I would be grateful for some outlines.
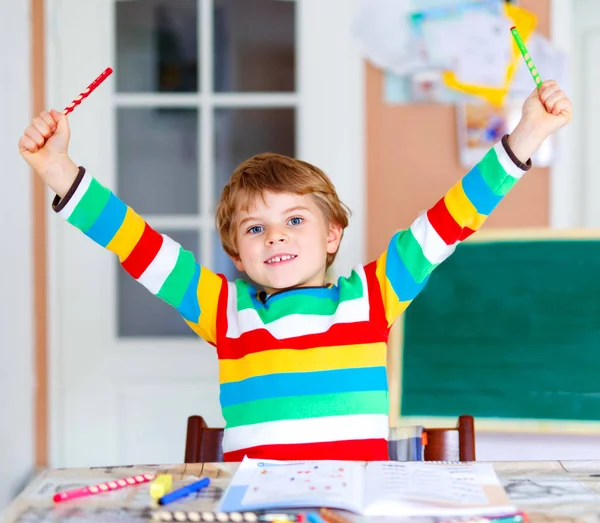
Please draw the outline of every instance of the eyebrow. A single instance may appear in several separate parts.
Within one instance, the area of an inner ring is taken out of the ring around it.
[[[296,211],[302,210],[310,212],[310,211],[311,210],[304,206],[294,206],[282,212],[283,216],[290,213]],[[249,216],[240,221],[239,226],[239,227],[243,226],[246,222],[253,221],[258,219],[253,216]]]

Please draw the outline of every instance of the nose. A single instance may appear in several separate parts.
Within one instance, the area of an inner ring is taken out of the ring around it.
[[[287,243],[288,239],[287,235],[284,231],[277,229],[271,229],[270,233],[267,236],[266,244],[269,246],[272,246],[276,244],[282,244]]]

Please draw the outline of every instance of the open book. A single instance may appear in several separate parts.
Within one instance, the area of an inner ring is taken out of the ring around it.
[[[512,506],[491,465],[482,463],[454,464],[419,462],[399,462],[389,461],[367,462],[333,461],[292,461],[258,460],[245,458],[236,472],[221,502],[219,509],[225,512],[240,511],[253,511],[328,507],[370,516],[492,516],[516,513],[516,508]]]

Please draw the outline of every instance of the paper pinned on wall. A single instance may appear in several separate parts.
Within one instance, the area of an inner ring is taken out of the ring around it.
[[[426,58],[428,67],[443,70],[456,70],[457,67],[468,68],[468,63],[482,51],[492,55],[498,54],[506,60],[500,66],[500,71],[505,70],[510,60],[510,35],[502,32],[503,27],[498,28],[504,21],[507,31],[510,26],[505,18],[501,0],[463,0],[449,6],[432,9],[423,9],[413,12],[410,16],[415,45]],[[489,70],[496,64],[483,62],[481,72]],[[478,71],[474,67],[470,70]]]
[[[505,79],[504,83],[499,86],[492,86],[466,82],[457,76],[454,71],[448,71],[444,72],[443,79],[444,83],[449,87],[457,90],[486,100],[492,104],[498,106],[502,105],[510,90],[516,69],[522,58],[516,43],[511,42],[512,50],[512,58],[506,70]],[[528,42],[529,38],[532,34],[537,24],[537,17],[532,13],[520,7],[510,4],[504,4],[505,13],[511,24],[519,28],[519,31],[524,41]]]
[[[359,6],[353,27],[353,31],[360,43],[366,58],[378,67],[401,76],[409,74],[425,65],[424,59],[415,52],[410,29],[409,16],[412,9],[411,0],[360,0]]]

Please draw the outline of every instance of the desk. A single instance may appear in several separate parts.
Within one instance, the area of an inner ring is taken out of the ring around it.
[[[192,477],[205,476],[212,478],[211,486],[183,502],[174,503],[168,506],[172,510],[214,510],[223,491],[237,467],[237,462],[224,464],[154,465],[81,469],[61,469],[47,470],[34,479],[22,493],[8,507],[4,522],[9,523],[38,523],[57,522],[78,523],[105,522],[140,523],[149,521],[148,507],[150,502],[147,484],[111,492],[57,505],[53,505],[52,496],[59,490],[64,490],[144,473],[167,472],[173,474],[175,483]],[[495,462],[494,468],[515,504],[530,515],[531,523],[598,523],[600,519],[600,461],[550,461],[546,462]],[[407,519],[413,523],[424,519]]]

